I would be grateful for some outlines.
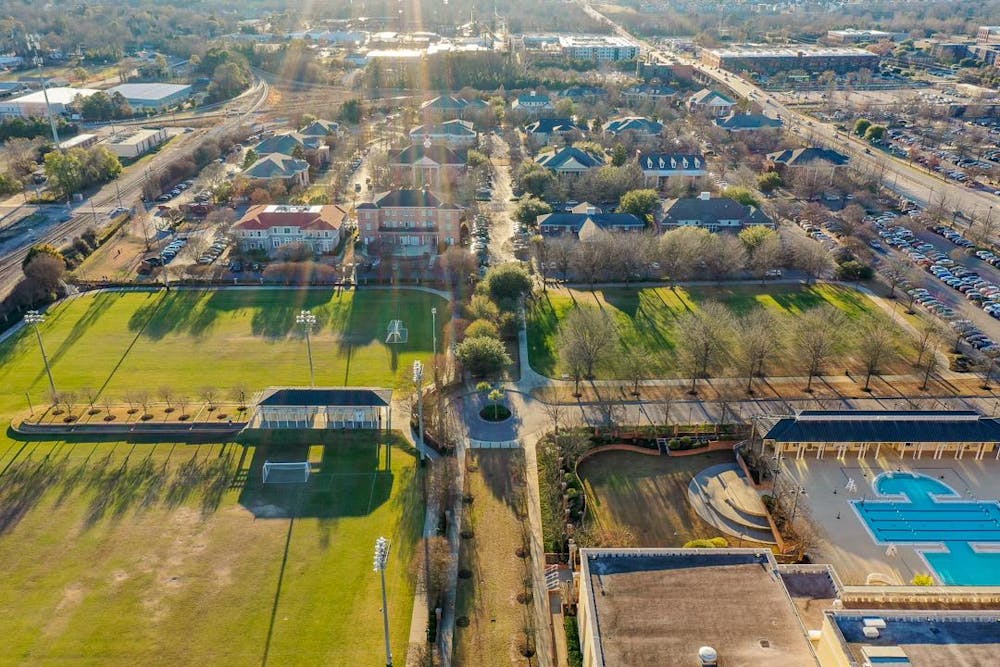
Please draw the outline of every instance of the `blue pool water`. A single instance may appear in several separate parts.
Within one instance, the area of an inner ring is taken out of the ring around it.
[[[889,473],[876,479],[875,490],[881,496],[902,496],[906,499],[854,500],[854,507],[877,541],[882,544],[941,545],[948,551],[921,552],[943,583],[953,585],[1000,585],[1000,553],[975,553],[970,544],[1000,544],[1000,503],[993,501],[965,501],[952,489],[941,481],[922,475],[907,473]]]

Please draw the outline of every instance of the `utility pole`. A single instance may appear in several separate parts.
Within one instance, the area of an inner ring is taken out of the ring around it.
[[[29,324],[33,327],[42,356],[50,387],[53,402],[57,394],[48,358],[44,348],[38,325],[45,322],[45,315],[37,311],[27,311],[24,317],[25,322]]]
[[[58,150],[60,142],[55,121],[51,109],[47,92],[47,86],[48,80],[43,77],[42,82],[43,95],[46,107],[46,112],[52,135],[55,148]]]
[[[433,347],[432,345],[433,355],[432,359],[434,378],[436,384],[438,379],[437,348],[437,335],[436,320],[437,310],[436,306],[431,308],[432,320],[432,331]]]
[[[309,364],[310,376],[310,386],[315,386],[314,366],[311,351],[311,333],[312,327],[317,323],[317,317],[308,310],[302,310],[296,317],[296,323],[303,326],[307,345],[307,352]]]
[[[389,623],[385,577],[385,570],[387,566],[387,561],[390,549],[390,543],[388,539],[384,537],[379,537],[376,541],[375,547],[374,564],[374,571],[379,573],[381,578],[382,606],[386,660],[386,667],[393,667],[393,662],[391,648],[389,629]]]

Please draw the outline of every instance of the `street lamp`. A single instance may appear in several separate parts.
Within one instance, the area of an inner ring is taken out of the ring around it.
[[[310,373],[310,380],[311,386],[315,386],[315,382],[313,361],[311,351],[311,338],[310,336],[312,328],[317,322],[317,317],[308,310],[302,310],[296,317],[296,323],[303,326],[307,345],[307,350]]]
[[[435,382],[437,382],[437,371],[438,373],[437,364],[437,335],[436,320],[437,310],[436,306],[431,308],[432,322],[432,337],[433,343],[432,347],[433,353],[433,369]]]
[[[56,390],[48,359],[43,344],[38,327],[38,325],[45,322],[45,315],[35,310],[25,312],[24,320],[26,323],[32,325],[39,345],[48,379],[53,400],[55,400]]]
[[[416,387],[418,408],[418,442],[421,460],[425,461],[424,423],[423,414],[423,399],[422,384],[424,377],[423,365],[421,361],[417,360],[413,362],[413,381]]]
[[[379,537],[376,541],[375,545],[374,564],[374,571],[379,573],[381,578],[383,623],[384,627],[384,636],[386,656],[386,667],[392,667],[393,663],[391,651],[387,602],[385,579],[385,573],[390,547],[390,541],[384,537]]]
[[[798,503],[801,496],[805,495],[806,491],[803,487],[799,486],[794,492],[794,496],[793,505],[789,521],[789,525],[794,529],[794,520],[797,508]]]

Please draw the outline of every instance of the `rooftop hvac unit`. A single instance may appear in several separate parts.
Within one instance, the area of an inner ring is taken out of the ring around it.
[[[698,656],[701,667],[717,667],[718,663],[718,652],[713,648],[708,646],[704,646],[698,649]]]
[[[877,628],[869,626],[865,626],[863,629],[863,634],[865,638],[870,639],[876,639],[880,636],[880,632]]]

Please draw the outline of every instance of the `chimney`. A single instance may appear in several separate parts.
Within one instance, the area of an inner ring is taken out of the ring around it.
[[[710,192],[701,192],[698,198],[701,200],[706,201],[710,200]]]

